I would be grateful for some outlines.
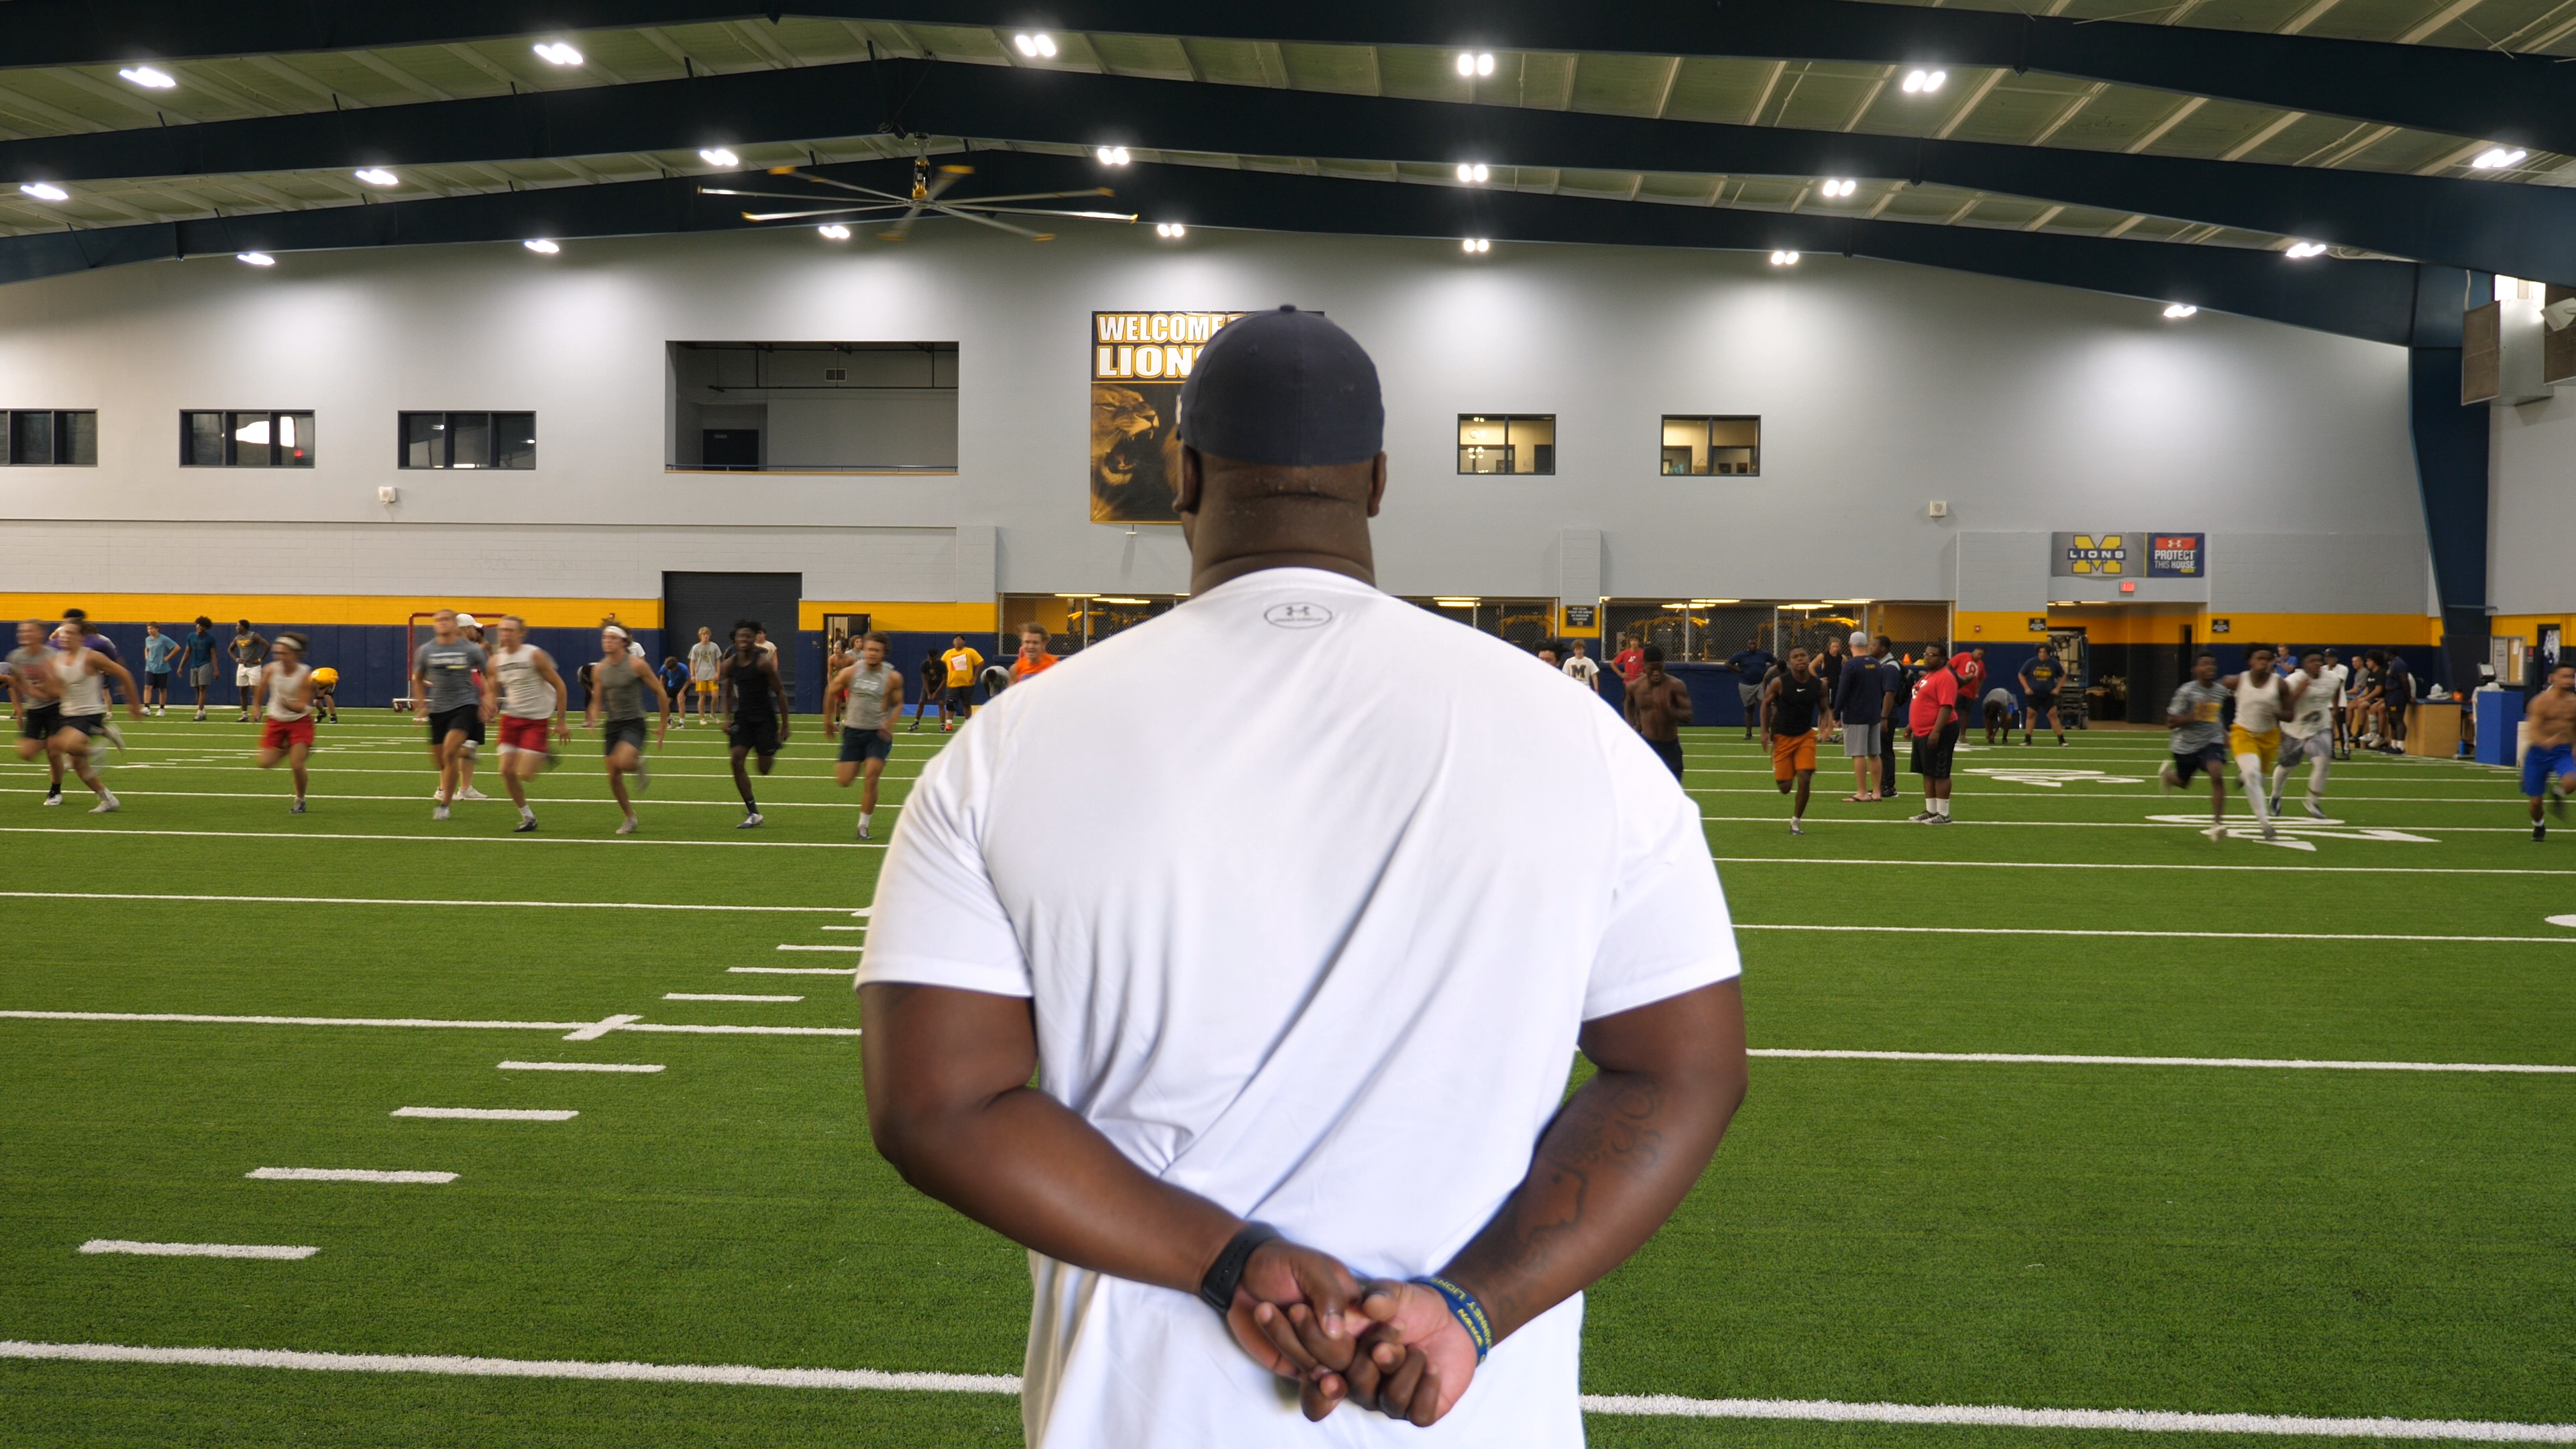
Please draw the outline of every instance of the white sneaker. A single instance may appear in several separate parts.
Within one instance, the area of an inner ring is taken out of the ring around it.
[[[2226,834],[2228,828],[2223,825],[2214,825],[2205,829],[2201,832],[2208,838],[2215,840],[2223,839]]]
[[[872,838],[868,822],[862,820],[856,828],[856,839],[864,841]]]
[[[1794,836],[1803,836],[1803,829],[1800,821],[1793,818],[1789,825],[1790,834]]]
[[[446,821],[450,819],[451,812],[448,804],[442,802],[435,805],[432,817],[433,821]]]
[[[299,815],[306,813],[306,801],[302,796],[294,797],[290,810],[290,814]]]
[[[97,814],[116,813],[121,807],[120,802],[112,794],[103,798],[89,813]]]
[[[638,827],[638,821],[632,816],[627,816],[616,829],[614,833],[621,836],[636,834]]]
[[[103,726],[103,733],[110,743],[121,755],[126,750],[126,743],[120,729],[111,717]]]
[[[478,790],[469,786],[462,790],[456,798],[471,801],[484,801],[490,798]]]
[[[58,790],[47,794],[42,803],[46,806],[58,806],[62,804],[62,797]]]
[[[2317,799],[2312,798],[2304,802],[2306,813],[2313,818],[2321,820],[2328,818]]]
[[[756,812],[751,812],[738,824],[737,829],[746,829],[760,827],[763,823],[763,816]]]

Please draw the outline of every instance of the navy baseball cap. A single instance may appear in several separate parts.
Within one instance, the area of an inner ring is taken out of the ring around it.
[[[1383,449],[1384,408],[1373,361],[1352,337],[1321,314],[1284,305],[1274,312],[1248,314],[1222,327],[1199,354],[1181,394],[1177,432],[1184,443],[1202,453],[1246,463],[1275,466],[1328,466],[1367,461]]]

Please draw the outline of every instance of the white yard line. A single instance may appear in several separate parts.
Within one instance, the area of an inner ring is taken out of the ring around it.
[[[612,1073],[661,1073],[667,1068],[661,1064],[546,1062],[510,1061],[498,1062],[497,1069],[506,1070]]]
[[[1586,1396],[1580,1401],[1584,1412],[1609,1416],[1690,1417],[2282,1435],[2520,1443],[2576,1443],[2576,1425],[2497,1421],[2327,1417],[1844,1402],[1824,1400],[1693,1399],[1670,1396]],[[0,1358],[260,1369],[699,1384],[807,1389],[1008,1395],[1022,1390],[1018,1376],[611,1361],[520,1360],[498,1358],[0,1341]]]
[[[463,908],[501,907],[729,912],[766,912],[844,914],[848,908],[827,906],[503,900],[449,897],[440,899],[88,892],[0,890],[0,898],[119,900],[169,902],[258,903],[413,906]],[[826,930],[865,929],[860,927],[825,926]]]
[[[742,966],[728,967],[729,974],[762,974],[854,976],[859,968],[814,967],[810,968]]]
[[[1968,927],[1838,924],[1761,924],[1734,922],[1737,931],[1773,931],[2091,937],[2130,937],[2160,939],[2321,940],[2474,943],[2533,943],[2576,944],[2576,935],[2546,936],[2486,936],[2435,934],[2314,933],[2281,931],[2218,931],[2045,928],[2021,926]]]
[[[246,1178],[260,1180],[361,1182],[369,1183],[443,1185],[454,1182],[459,1174],[442,1171],[386,1171],[353,1169],[279,1168],[262,1167],[245,1174]]]
[[[2037,869],[2388,874],[2426,875],[2431,874],[2573,877],[2576,871],[2509,868],[2402,866],[2243,865],[2075,862],[2063,861],[1972,861],[1927,859],[1915,860],[1816,856],[1712,857],[1719,864],[1772,864]]]
[[[672,1001],[699,1001],[753,1003],[786,1003],[799,1002],[805,999],[800,995],[768,995],[713,993],[676,993],[665,993],[662,999]]]
[[[622,846],[643,845],[756,848],[884,849],[883,842],[818,842],[762,840],[700,840],[664,839],[638,835],[618,837],[593,837],[543,833],[479,835],[411,835],[274,831],[221,831],[110,827],[86,829],[61,827],[0,827],[0,833],[31,833],[92,836],[127,835],[241,839],[397,841],[431,841],[445,843],[548,843]]]
[[[92,1239],[81,1244],[77,1251],[83,1254],[230,1258],[247,1259],[299,1260],[313,1256],[320,1250],[313,1246],[206,1244],[147,1242],[127,1240]]]
[[[556,1122],[570,1120],[579,1115],[576,1110],[441,1108],[408,1106],[393,1110],[389,1115],[396,1117],[446,1119]]]
[[[2390,829],[2431,834],[2489,833],[2528,834],[2529,823],[2507,826],[2433,825],[2412,823],[2367,825],[2338,818],[2326,821],[2286,815],[2275,817],[2280,828],[2294,831],[2301,828],[2336,829]],[[1953,825],[1981,827],[2095,828],[2128,828],[2169,831],[2201,831],[2210,828],[2206,817],[2193,821],[2079,821],[1960,818],[1952,820]],[[1805,819],[1806,826],[1828,828],[1852,825],[1911,826],[1920,823],[1899,817],[1871,817],[1810,816]],[[1702,814],[1702,821],[1779,825],[1787,818],[1776,814],[1750,816]],[[2230,814],[2222,822],[2229,827],[2253,828],[2256,823],[2250,815]],[[2509,807],[2519,802],[2505,801],[2500,803]]]
[[[106,1022],[392,1028],[529,1030],[572,1033],[565,1040],[593,1040],[614,1031],[678,1034],[860,1036],[860,1028],[676,1023],[649,1023],[632,1016],[615,1016],[596,1022],[551,1022],[396,1018],[392,1019],[200,1014],[0,1010],[0,1019],[56,1020]]]
[[[1748,1050],[1748,1055],[1775,1058],[2063,1065],[2143,1066],[2439,1073],[2483,1073],[2576,1075],[2576,1065],[2358,1061],[2315,1059],[2268,1059],[2000,1053],[1960,1053],[1772,1048]]]
[[[865,947],[830,944],[779,944],[776,949],[782,952],[812,952],[857,954],[863,951]]]
[[[277,800],[285,797],[282,791],[217,792],[126,788],[118,792],[121,799],[190,798]],[[638,808],[671,806],[718,807],[740,811],[740,798],[692,799],[665,794],[638,797]],[[348,794],[310,790],[307,799],[316,803],[363,801],[367,802],[430,803],[426,798],[412,795]],[[770,800],[763,804],[763,810],[797,808],[855,810],[855,802]],[[557,798],[534,801],[550,809],[599,807],[615,809],[614,799]],[[899,813],[900,805],[880,803],[877,814]]]

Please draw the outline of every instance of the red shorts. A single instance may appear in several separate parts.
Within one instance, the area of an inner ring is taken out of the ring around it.
[[[283,750],[294,744],[311,745],[315,738],[314,721],[309,717],[293,720],[265,719],[260,748]]]
[[[549,721],[542,719],[530,719],[504,715],[499,718],[501,747],[505,750],[514,749],[542,754],[548,750]]]

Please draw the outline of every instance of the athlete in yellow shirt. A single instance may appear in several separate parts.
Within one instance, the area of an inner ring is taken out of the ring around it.
[[[946,672],[945,689],[941,702],[942,731],[946,732],[952,728],[951,715],[960,722],[971,715],[974,683],[984,662],[982,656],[969,646],[963,634],[953,636],[952,648],[941,656]]]

